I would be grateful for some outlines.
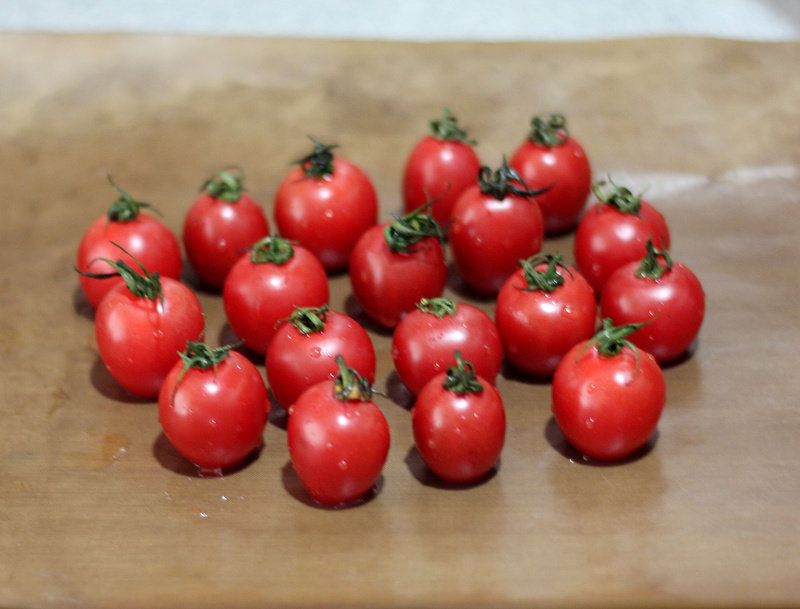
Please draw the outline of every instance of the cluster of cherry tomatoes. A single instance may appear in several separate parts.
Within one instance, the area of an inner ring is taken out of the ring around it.
[[[704,317],[704,292],[693,272],[669,256],[669,231],[662,215],[641,197],[609,181],[593,184],[589,159],[560,114],[533,117],[530,132],[509,160],[496,169],[481,165],[472,141],[447,109],[409,154],[402,181],[404,212],[379,225],[377,194],[368,176],[357,165],[334,154],[335,147],[317,142],[280,184],[274,197],[275,234],[261,207],[244,190],[242,172],[228,167],[210,178],[184,218],[182,243],[189,263],[203,283],[221,292],[227,322],[251,355],[242,355],[237,344],[214,347],[204,342],[204,317],[198,298],[181,280],[183,263],[180,240],[140,202],[112,183],[119,195],[108,211],[88,228],[78,248],[76,267],[85,296],[94,308],[99,355],[112,376],[130,393],[158,400],[160,424],[174,448],[204,471],[222,472],[241,463],[260,446],[272,399],[288,412],[287,437],[292,466],[312,498],[326,505],[359,501],[376,485],[389,451],[390,429],[373,399],[376,359],[370,335],[355,318],[329,308],[329,273],[347,272],[355,299],[369,318],[392,331],[391,355],[398,376],[415,399],[411,419],[417,449],[430,470],[450,483],[479,481],[495,467],[505,442],[506,418],[502,398],[494,384],[504,359],[521,373],[551,380],[554,418],[569,442],[589,458],[619,460],[639,450],[654,433],[665,402],[665,383],[659,364],[682,356],[694,341]],[[466,287],[494,300],[494,319],[476,306],[442,297],[448,278],[446,246]],[[564,264],[561,252],[541,252],[545,237],[574,230],[574,267]],[[266,381],[252,361],[263,357]],[[593,187],[598,201],[584,211]]]

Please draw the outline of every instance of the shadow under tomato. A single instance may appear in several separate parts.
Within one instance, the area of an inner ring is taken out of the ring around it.
[[[492,479],[497,473],[501,465],[500,459],[492,469],[483,476],[473,481],[464,483],[456,483],[445,481],[434,474],[424,461],[416,446],[412,446],[408,451],[404,460],[412,476],[419,482],[425,486],[443,490],[466,490],[480,486]]]
[[[162,431],[158,435],[153,444],[153,455],[161,466],[166,469],[180,475],[197,478],[222,477],[233,475],[247,467],[259,457],[263,445],[255,449],[240,463],[224,470],[217,475],[202,472],[200,468],[180,454]]]
[[[95,313],[94,309],[89,302],[79,284],[73,292],[72,303],[73,309],[76,314],[93,322],[95,318]]]
[[[414,405],[415,401],[415,397],[404,384],[395,369],[387,376],[386,383],[386,395],[392,402],[404,409],[410,411]]]
[[[288,420],[289,415],[287,410],[277,402],[271,389],[268,389],[268,398],[270,402],[270,408],[268,418],[269,423],[285,431],[287,430]]]
[[[380,493],[383,487],[384,479],[383,474],[379,477],[376,483],[368,493],[362,497],[356,500],[345,504],[331,505],[323,504],[313,499],[305,488],[293,467],[290,459],[283,467],[281,471],[283,486],[290,495],[299,502],[311,507],[324,511],[339,511],[360,506],[370,502],[376,498]]]
[[[554,417],[551,416],[545,427],[544,435],[548,443],[561,455],[572,462],[583,465],[599,467],[614,467],[637,461],[648,455],[653,449],[658,439],[659,431],[657,430],[643,446],[628,456],[621,459],[610,461],[605,461],[591,458],[583,454],[570,444],[561,431]]]
[[[457,268],[454,261],[448,264],[448,271],[446,285],[452,292],[460,298],[479,303],[493,303],[496,299],[496,294],[486,294],[473,289],[466,283]]]
[[[506,358],[503,358],[499,375],[505,379],[519,383],[542,386],[550,385],[552,381],[552,376],[535,375],[522,372],[510,364]]]
[[[391,337],[394,329],[382,325],[373,320],[363,309],[356,298],[354,294],[350,293],[347,297],[345,303],[345,313],[356,321],[369,332],[386,337]]]
[[[146,398],[134,395],[128,391],[117,381],[111,375],[103,363],[101,358],[97,357],[90,370],[90,380],[92,384],[99,393],[105,397],[118,402],[136,404],[142,404],[155,403],[157,398]]]

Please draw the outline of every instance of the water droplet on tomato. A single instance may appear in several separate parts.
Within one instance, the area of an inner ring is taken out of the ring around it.
[[[310,355],[315,358],[319,358],[320,357],[322,353],[322,349],[320,347],[316,346],[310,350]]]
[[[587,429],[591,429],[594,427],[595,421],[592,417],[590,417],[586,420],[585,425]]]
[[[343,471],[346,471],[348,467],[348,465],[347,461],[343,460],[342,460],[338,462],[338,468]]]

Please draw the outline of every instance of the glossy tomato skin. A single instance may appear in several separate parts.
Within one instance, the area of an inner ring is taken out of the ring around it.
[[[303,334],[289,320],[281,323],[271,341],[266,355],[265,366],[268,383],[278,404],[286,408],[296,401],[304,390],[317,383],[335,378],[339,370],[336,361],[336,356],[341,355],[354,370],[371,383],[375,380],[376,358],[374,347],[366,330],[355,320],[343,313],[329,311],[326,316],[324,330]]]
[[[183,362],[179,360],[169,372],[159,394],[159,420],[166,436],[179,453],[203,470],[221,472],[240,463],[261,445],[269,409],[267,390],[259,371],[246,357],[235,351],[230,351],[227,357],[213,368],[206,369],[190,368],[183,373]]]
[[[348,266],[351,251],[362,233],[377,222],[378,204],[375,188],[366,173],[355,164],[345,159],[337,157],[333,159],[333,173],[319,178],[307,177],[301,167],[295,167],[282,181],[275,195],[274,206],[275,219],[281,235],[302,245],[315,254],[327,271],[340,271]]]
[[[475,291],[487,295],[494,295],[499,291],[505,281],[515,270],[519,261],[541,251],[544,235],[544,226],[541,212],[535,200],[511,193],[501,200],[481,192],[479,186],[475,185],[467,189],[459,198],[452,211],[452,222],[449,233],[449,238],[455,265],[464,282]]]
[[[76,260],[76,267],[79,271],[100,274],[113,272],[111,266],[99,258],[106,258],[113,261],[122,260],[133,267],[138,268],[135,258],[152,273],[158,272],[161,276],[176,279],[181,277],[183,266],[179,242],[176,236],[161,220],[145,214],[139,214],[136,218],[126,221],[110,220],[105,214],[93,221],[84,234],[79,245]],[[113,288],[124,283],[120,277],[100,279],[79,275],[80,284],[87,299],[93,308],[97,309],[104,295]],[[128,252],[127,254],[113,243],[118,244]]]
[[[424,462],[439,478],[452,483],[467,483],[476,481],[485,476],[496,466],[504,445],[506,426],[505,408],[499,393],[493,385],[479,376],[475,379],[484,387],[479,393],[457,394],[443,386],[448,373],[442,372],[425,384],[417,397],[411,413],[415,444]]]
[[[662,214],[648,202],[641,200],[641,207],[637,215],[621,212],[612,205],[602,202],[596,202],[582,217],[575,232],[574,247],[574,255],[577,268],[591,284],[599,298],[606,280],[619,267],[629,262],[640,260],[646,253],[646,243],[650,239],[662,248],[669,248],[670,236],[667,224]]]
[[[205,321],[200,303],[194,293],[186,286],[168,277],[160,277],[163,294],[163,301],[134,296],[124,283],[115,287],[105,296],[96,310],[95,325],[97,344],[101,358],[109,372],[126,390],[135,395],[151,399],[158,395],[165,378],[189,340],[198,340],[203,334]]]
[[[439,225],[446,227],[451,215],[451,210],[457,199],[464,190],[474,184],[481,167],[480,161],[473,147],[467,142],[456,140],[442,140],[429,134],[417,143],[406,162],[403,177],[403,199],[405,212],[410,212],[433,200],[432,215]]]
[[[417,302],[422,298],[433,298],[442,295],[447,279],[447,267],[441,243],[435,237],[427,237],[415,244],[410,253],[392,252],[386,242],[384,230],[390,223],[370,227],[361,237],[352,252],[349,274],[353,292],[359,304],[369,317],[384,327],[394,328],[406,313],[414,309]]]
[[[601,355],[595,346],[588,347],[584,341],[576,345],[566,354],[557,368],[552,380],[552,411],[557,424],[568,441],[581,453],[591,458],[606,461],[623,459],[643,447],[655,431],[666,399],[665,381],[660,368],[654,357],[645,351],[638,348],[638,356],[626,345],[618,355],[610,356]]]
[[[334,396],[334,381],[324,381],[306,389],[290,408],[287,429],[287,440],[293,467],[310,496],[319,503],[330,506],[355,502],[369,493],[377,483],[386,460],[390,446],[390,431],[386,419],[374,402],[357,400],[343,401]]]
[[[392,338],[391,355],[399,378],[413,395],[417,395],[428,381],[454,364],[453,353],[458,350],[474,367],[475,373],[493,384],[502,364],[502,347],[497,328],[491,318],[479,308],[466,303],[457,303],[455,312],[441,317],[417,308],[405,315],[393,332]]]
[[[512,168],[516,169],[528,187],[535,190],[548,188],[547,191],[537,196],[536,201],[541,208],[546,234],[553,235],[565,232],[575,226],[591,192],[592,172],[588,158],[580,142],[569,136],[563,143],[553,146],[535,143],[528,139],[522,142],[514,153],[509,163]]]
[[[551,292],[521,289],[527,286],[522,267],[518,269],[506,282],[498,295],[495,310],[495,321],[503,346],[505,357],[512,366],[523,373],[544,377],[552,375],[566,352],[576,344],[592,337],[596,326],[597,306],[594,292],[584,277],[574,267],[557,268],[557,273],[564,279],[564,283]],[[536,265],[537,270],[544,271],[547,267],[547,263]]]
[[[233,332],[253,351],[264,356],[279,321],[289,317],[296,306],[307,306],[320,307],[327,303],[329,298],[329,287],[326,272],[316,257],[306,248],[295,245],[292,257],[284,263],[262,262],[253,262],[250,255],[242,256],[230,270],[223,287],[223,304],[227,319]]]
[[[262,208],[246,193],[242,193],[238,201],[230,202],[203,193],[193,204],[187,213],[184,222],[182,237],[188,260],[197,274],[204,283],[215,288],[221,288],[231,267],[244,253],[248,247],[269,234],[269,224]]]
[[[600,303],[601,315],[612,319],[615,325],[646,322],[646,325],[628,337],[633,344],[649,352],[661,363],[671,361],[685,353],[697,336],[704,318],[705,308],[705,295],[701,282],[688,267],[676,262],[657,279],[639,277],[635,274],[640,263],[632,262],[617,269],[609,278],[604,287]]]

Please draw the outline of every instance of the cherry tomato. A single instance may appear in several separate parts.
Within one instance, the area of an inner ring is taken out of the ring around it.
[[[312,153],[297,162],[299,166],[290,171],[280,184],[275,196],[274,207],[275,218],[281,235],[302,245],[316,255],[327,271],[338,271],[347,268],[351,252],[357,240],[366,229],[376,224],[378,207],[376,191],[370,179],[362,169],[348,160],[333,156],[331,151],[335,146],[316,143]]]
[[[138,261],[153,273],[158,273],[163,277],[179,279],[182,273],[182,261],[180,247],[177,237],[161,220],[139,212],[144,208],[152,208],[149,204],[134,200],[131,195],[117,187],[109,177],[112,185],[120,195],[112,204],[106,214],[93,221],[82,237],[77,253],[75,269],[90,275],[79,275],[79,282],[86,297],[93,308],[97,308],[104,295],[116,286],[125,283],[120,276],[103,280],[90,276],[97,274],[103,275],[114,271],[105,259],[116,260],[120,258],[130,266]]]
[[[243,175],[222,169],[203,184],[203,193],[192,205],[185,218],[182,238],[189,262],[202,281],[211,287],[221,288],[230,269],[252,244],[269,234],[269,225],[263,210],[243,189]]]
[[[387,457],[390,445],[390,430],[384,415],[371,399],[372,391],[369,382],[361,377],[339,357],[338,361],[340,370],[335,380],[323,381],[305,390],[290,408],[287,429],[287,441],[293,468],[311,497],[320,504],[331,505],[350,504],[363,498],[376,486]]]
[[[670,236],[666,221],[659,211],[626,188],[613,185],[609,192],[604,193],[599,190],[605,183],[600,181],[594,189],[599,201],[584,214],[579,223],[575,234],[574,253],[577,268],[589,282],[599,297],[607,279],[617,268],[629,262],[639,260],[646,254],[646,244],[649,238],[665,248],[669,248]]]
[[[190,340],[196,340],[202,337],[205,322],[200,303],[194,293],[185,285],[169,277],[159,277],[140,265],[142,275],[122,260],[115,261],[105,259],[111,269],[123,279],[123,283],[116,286],[101,300],[95,314],[95,333],[100,356],[112,377],[131,393],[146,398],[156,397],[167,374],[178,359],[178,354]]]
[[[329,290],[327,276],[323,267],[311,252],[300,246],[293,246],[286,240],[276,236],[268,236],[257,243],[248,255],[241,257],[232,268],[223,286],[223,303],[226,316],[232,330],[253,351],[263,356],[276,329],[278,322],[290,316],[295,306],[322,306],[328,302]]]
[[[498,294],[495,310],[495,319],[506,358],[513,367],[527,374],[542,376],[552,375],[563,356],[576,343],[589,339],[594,335],[597,313],[597,306],[593,289],[577,270],[561,264],[561,254],[544,254],[531,257],[521,262],[520,268],[508,279]]]
[[[629,340],[635,345],[649,352],[660,362],[666,362],[674,359],[686,352],[698,334],[703,321],[705,310],[705,296],[701,283],[693,272],[682,263],[674,263],[667,250],[657,250],[651,241],[647,241],[647,255],[639,262],[632,262],[622,266],[611,275],[605,285],[600,302],[602,316],[610,318],[616,325],[646,322],[643,327],[630,335]]]
[[[481,166],[479,159],[473,147],[477,143],[470,139],[465,131],[459,127],[457,118],[445,108],[441,120],[430,120],[429,127],[430,133],[416,144],[406,162],[403,177],[403,198],[405,211],[409,213],[425,205],[429,200],[433,200],[432,214],[437,223],[444,227],[448,224],[451,210],[456,200],[465,189],[474,184]]]
[[[661,369],[653,356],[642,349],[638,349],[625,338],[637,329],[638,325],[613,327],[611,320],[605,319],[602,328],[594,338],[575,345],[564,357],[555,372],[552,383],[552,412],[557,423],[567,440],[584,455],[599,460],[617,460],[629,456],[644,446],[654,433],[661,415],[666,397],[665,381]]]
[[[497,329],[491,318],[479,308],[466,303],[458,303],[446,298],[420,299],[416,308],[403,317],[393,332],[391,352],[395,368],[400,379],[412,394],[416,395],[431,378],[445,371],[452,362],[454,351],[459,351],[463,357],[472,363],[475,373],[493,384],[502,364],[502,347]]]
[[[413,310],[420,298],[432,298],[442,295],[447,279],[447,266],[442,245],[443,233],[437,223],[420,209],[402,218],[370,228],[362,235],[352,252],[349,274],[354,295],[362,308],[369,317],[385,327],[394,327],[407,312]]]
[[[261,445],[269,408],[266,386],[257,368],[245,357],[228,346],[212,348],[203,343],[190,341],[167,376],[159,394],[159,420],[166,436],[177,451],[206,474],[218,474],[240,463]]]
[[[479,293],[495,295],[508,277],[515,271],[518,261],[536,253],[541,249],[544,235],[542,216],[537,203],[531,197],[539,192],[528,190],[515,170],[511,169],[505,162],[494,174],[488,166],[481,169],[477,184],[467,189],[459,198],[452,211],[452,222],[449,235],[454,261],[459,274],[467,285]]]
[[[334,379],[339,370],[336,358],[339,354],[364,378],[371,383],[375,380],[376,358],[372,341],[364,328],[355,320],[343,313],[329,310],[328,305],[320,307],[296,307],[290,318],[280,324],[268,347],[265,363],[267,379],[277,403],[287,409],[307,387],[327,379]]]
[[[499,393],[492,384],[476,375],[471,364],[463,360],[460,353],[455,352],[455,363],[445,372],[439,373],[423,386],[411,411],[413,432],[416,446],[424,462],[439,478],[452,483],[468,483],[476,481],[485,476],[496,466],[504,445],[506,426],[505,409]]]
[[[546,235],[552,235],[564,232],[574,227],[585,206],[591,190],[591,167],[587,156],[580,143],[568,133],[565,116],[558,114],[546,116],[534,116],[531,122],[531,129],[526,140],[522,142],[513,155],[509,164],[517,171],[529,188],[536,189],[550,188],[536,198],[542,212]]]

